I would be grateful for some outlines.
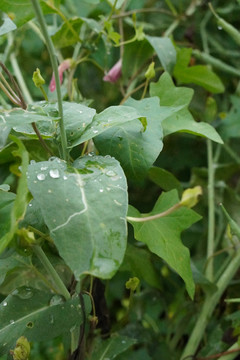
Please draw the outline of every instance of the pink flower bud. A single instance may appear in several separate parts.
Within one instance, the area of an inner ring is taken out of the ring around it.
[[[122,73],[121,68],[122,70],[122,60],[120,59],[109,71],[103,78],[104,81],[114,83],[121,77]]]
[[[61,85],[63,81],[63,72],[68,69],[69,69],[72,63],[72,60],[70,59],[66,59],[58,66],[58,70],[60,82]],[[56,88],[56,83],[54,74],[53,73],[52,78],[49,87],[49,88],[52,93]]]

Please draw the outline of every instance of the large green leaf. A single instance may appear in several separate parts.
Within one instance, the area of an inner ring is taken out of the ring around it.
[[[80,326],[83,320],[82,311],[78,295],[65,302],[61,296],[48,293],[27,287],[22,287],[13,291],[0,305],[0,316],[1,320],[0,337],[0,355],[7,353],[10,349],[14,348],[16,341],[20,336],[24,336],[30,341],[45,341],[70,331],[73,326]],[[88,314],[90,310],[89,302],[87,302],[85,311]]]
[[[18,227],[19,222],[23,219],[27,206],[28,201],[27,197],[28,193],[27,182],[27,177],[26,173],[29,160],[28,153],[25,148],[22,142],[15,136],[11,136],[11,140],[15,142],[18,146],[18,150],[13,151],[14,155],[21,158],[21,176],[19,180],[17,190],[17,194],[12,207],[10,215],[10,226],[9,231],[5,234],[0,234],[0,254],[6,248],[12,239]]]
[[[134,107],[119,105],[121,106],[112,106],[106,109],[100,113],[95,115],[92,121],[85,129],[83,133],[79,138],[72,142],[71,146],[73,147],[93,138],[111,128],[116,126],[136,119],[141,117],[145,115],[137,111]]]
[[[132,121],[115,127],[112,129],[106,131],[101,135],[96,137],[94,141],[98,149],[103,156],[109,154],[119,160],[127,175],[127,177],[134,179],[136,181],[142,181],[142,179],[146,174],[149,168],[155,161],[162,149],[162,128],[161,121],[181,108],[182,107],[168,107],[160,106],[158,97],[153,97],[138,101],[131,98],[126,102],[126,104],[138,110],[147,120],[146,129],[139,120]]]
[[[7,192],[0,190],[0,237],[4,236],[10,229],[11,227],[11,213],[14,203],[16,196],[16,194],[9,192]]]
[[[230,138],[233,138],[240,137],[240,120],[239,122],[240,116],[240,100],[238,96],[232,96],[231,98],[232,106],[229,112],[224,119],[223,119],[219,128],[219,131],[223,138],[227,140]]]
[[[152,262],[152,254],[148,251],[132,245],[128,244],[126,252],[123,263],[119,271],[129,271],[132,275],[137,277],[141,280],[142,279],[152,286],[156,288],[161,288],[161,283],[157,273]]]
[[[1,19],[0,32],[0,36],[5,34],[16,29],[16,25],[13,22],[6,14],[2,13],[1,15],[0,13]]]
[[[190,61],[192,49],[184,48],[182,50],[178,49],[177,54],[177,61],[173,72],[174,76],[179,82],[188,84],[191,83],[199,85],[206,89],[208,91],[214,93],[220,93],[224,92],[224,86],[219,77],[211,70],[207,66],[201,65],[192,66],[188,67]]]
[[[151,251],[160,257],[182,277],[186,285],[186,288],[191,298],[193,298],[195,288],[190,267],[190,257],[189,250],[182,244],[180,236],[181,232],[190,226],[201,218],[199,215],[189,208],[182,207],[177,210],[164,217],[149,221],[141,222],[136,222],[130,221],[134,228],[135,239],[146,244]],[[147,214],[148,216],[160,213],[168,209],[179,202],[179,200],[176,189],[162,194],[157,201],[151,213]],[[130,205],[128,215],[132,217],[145,217],[146,215],[142,215],[134,208]]]
[[[146,36],[146,38],[152,46],[156,52],[159,59],[165,71],[167,71],[170,73],[172,73],[174,67],[176,62],[176,51],[171,40],[170,39],[166,37],[162,37]]]
[[[126,44],[124,48],[123,60],[122,69],[123,77],[127,79],[131,78],[132,76],[138,72],[140,68],[141,68],[146,64],[147,64],[148,59],[152,56],[153,52],[153,48],[152,47],[146,39],[144,39],[144,40],[131,43],[132,44]],[[131,66],[128,65],[131,64]]]
[[[123,171],[117,161],[111,157],[87,156],[74,162],[74,167],[67,166],[65,162],[58,159],[51,161],[31,164],[28,170],[29,188],[41,211],[46,224],[61,256],[72,270],[77,278],[85,272],[101,278],[111,278],[122,262],[125,253],[126,243],[127,184]]]
[[[60,28],[52,37],[53,42],[56,48],[62,48],[76,44],[79,40],[79,35],[81,27],[83,23],[83,20],[79,18],[74,18],[76,19],[69,19],[67,24],[65,21]]]
[[[168,73],[164,73],[160,78],[157,83],[151,83],[150,88],[150,92],[151,96],[159,96],[161,105],[168,106],[174,106],[181,105],[184,107],[177,112],[178,113],[172,115],[163,121],[162,125],[163,127],[164,137],[172,133],[180,131],[190,133],[208,138],[214,141],[219,143],[223,143],[221,138],[213,127],[207,123],[203,122],[196,122],[187,108],[192,98],[193,94],[193,90],[185,87],[175,87],[174,83]]]
[[[117,334],[113,334],[109,339],[105,340],[99,339],[101,338],[96,339],[96,340],[94,344],[94,349],[90,358],[90,360],[111,360],[115,359],[118,355],[126,351],[126,350],[137,342],[135,339],[131,338],[121,335]]]
[[[11,17],[15,24],[19,27],[33,18],[34,18],[35,14],[32,5],[31,0],[1,0],[0,3],[0,10],[1,10],[9,15],[11,15]],[[45,0],[41,0],[41,6],[44,13],[52,13],[56,12],[56,10],[47,4]]]

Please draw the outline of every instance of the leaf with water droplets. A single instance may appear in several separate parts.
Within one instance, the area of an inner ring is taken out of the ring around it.
[[[137,343],[136,339],[121,335],[117,333],[114,333],[109,339],[105,340],[102,339],[98,337],[95,341],[94,344],[94,349],[89,360],[107,360],[107,359],[111,360],[115,359],[118,355],[123,353],[124,352],[132,346]]]
[[[113,276],[121,264],[125,253],[127,232],[126,224],[127,204],[127,187],[125,175],[117,160],[108,156],[92,156],[88,155],[75,161],[73,167],[69,166],[62,160],[55,158],[51,161],[30,164],[28,169],[29,183],[29,188],[40,209],[51,236],[61,256],[74,273],[77,278],[84,272],[102,278],[109,278]],[[40,173],[44,175],[44,180],[38,178]]]
[[[78,295],[67,301],[65,301],[59,296],[32,288],[22,287],[13,291],[0,305],[0,317],[1,321],[0,334],[0,356],[6,353],[15,346],[16,340],[21,336],[25,336],[30,341],[47,341],[69,331],[74,326],[80,326],[83,320],[83,316]],[[84,296],[86,314],[89,314],[91,307],[88,297]]]

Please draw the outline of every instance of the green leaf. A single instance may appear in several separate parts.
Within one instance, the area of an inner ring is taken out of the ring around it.
[[[193,90],[185,87],[175,87],[174,83],[168,73],[164,73],[160,78],[158,82],[150,84],[150,96],[159,96],[161,105],[166,106],[175,106],[182,105],[183,108],[163,121],[163,127],[164,137],[175,132],[185,132],[208,138],[218,143],[223,143],[222,139],[216,131],[210,124],[203,122],[196,122],[187,108],[192,98],[193,94]]]
[[[68,19],[68,23],[64,22],[58,30],[52,37],[52,40],[56,48],[62,48],[76,44],[79,40],[79,36],[78,35],[80,31],[81,27],[83,23],[83,20],[79,18],[74,18],[76,19]]]
[[[43,217],[57,248],[60,254],[78,279],[84,272],[102,278],[108,278],[112,277],[121,264],[125,253],[126,243],[127,183],[124,174],[118,162],[114,158],[97,156],[87,156],[75,161],[72,168],[64,162],[58,159],[46,162],[31,164],[28,169],[29,183],[29,188],[42,213]]]
[[[227,140],[231,138],[236,138],[240,136],[240,124],[239,120],[240,116],[240,100],[238,96],[231,96],[231,101],[232,105],[230,110],[229,112],[224,119],[223,119],[219,128],[219,132],[223,138],[223,139]]]
[[[192,210],[187,208],[182,207],[177,210],[164,217],[150,221],[140,222],[142,223],[130,221],[134,228],[134,233],[136,240],[140,241],[146,244],[151,251],[160,257],[174,270],[181,276],[185,283],[190,297],[193,298],[195,289],[190,266],[190,257],[189,250],[182,244],[180,236],[182,231],[201,219],[201,217]],[[176,189],[162,194],[157,201],[152,211],[148,216],[157,214],[167,210],[171,207],[179,202],[179,200]],[[134,208],[130,205],[128,215],[135,217],[141,217],[141,214]]]
[[[157,97],[151,97],[153,98],[144,99],[139,101],[129,98],[126,104],[139,111],[143,116],[147,118],[147,122],[146,131],[142,131],[143,127],[140,121],[137,120],[117,126],[94,139],[95,144],[102,155],[106,155],[109,154],[119,160],[128,177],[140,182],[146,174],[149,168],[155,161],[162,149],[162,130],[161,121],[178,110],[181,107],[161,107]]]
[[[114,359],[120,354],[126,351],[126,350],[137,342],[136,340],[122,335],[117,334],[113,334],[110,339],[104,340],[97,338],[94,344],[94,349],[90,358],[90,360],[105,360],[109,359],[110,360]]]
[[[16,268],[19,270],[19,268],[22,268],[26,266],[27,265],[31,265],[31,261],[29,257],[24,257],[16,253],[11,254],[10,256],[4,257],[5,253],[3,253],[0,259],[0,284],[2,284],[5,278],[8,273],[9,272]],[[24,279],[23,279],[24,281],[26,280]]]
[[[188,67],[188,65],[191,55],[192,49],[178,49],[177,54],[177,61],[173,73],[174,76],[177,80],[179,82],[188,84],[191,83],[201,86],[210,92],[215,93],[220,93],[224,92],[224,86],[219,77],[211,70],[207,66],[201,65],[192,66]]]
[[[111,128],[124,123],[134,120],[145,115],[138,112],[135,108],[128,106],[119,106],[112,106],[106,109],[100,113],[95,115],[92,121],[85,129],[81,136],[77,139],[71,143],[71,147],[78,145],[88,140],[93,138]]]
[[[163,190],[165,191],[169,191],[174,189],[178,189],[177,190],[180,196],[183,190],[181,183],[178,180],[173,174],[168,171],[164,169],[153,166],[149,169],[148,174],[149,178]]]
[[[10,230],[11,226],[11,213],[13,208],[14,202],[16,198],[16,194],[10,192],[0,191],[0,231],[1,237],[7,233]]]
[[[11,18],[18,28],[24,24],[33,18],[34,18],[35,14],[33,10],[31,0],[1,0],[0,3],[0,10],[1,10],[11,17]],[[43,0],[40,1],[42,9],[45,14],[49,13],[53,13],[57,11],[52,8],[52,7],[47,5],[47,3]]]
[[[21,157],[21,176],[19,180],[17,189],[17,193],[10,215],[11,222],[9,231],[4,235],[1,234],[0,243],[0,254],[6,248],[12,239],[18,227],[18,223],[23,219],[26,209],[28,201],[27,197],[28,193],[27,182],[27,177],[26,172],[27,174],[28,161],[29,163],[28,153],[25,148],[22,142],[15,136],[11,136],[11,140],[15,142],[19,149],[14,151],[14,156]]]
[[[124,78],[128,79],[132,77],[147,61],[152,55],[153,54],[153,50],[151,45],[150,45],[148,41],[144,40],[139,42],[139,41],[128,44],[125,45],[124,50],[122,69],[122,73]],[[131,64],[131,66],[128,65]]]
[[[5,14],[3,12],[2,16],[0,30],[0,36],[5,34],[16,29],[17,28],[13,21]]]
[[[174,67],[176,62],[176,51],[170,39],[166,37],[145,36],[156,52],[159,59],[165,71],[167,71],[170,73],[172,73]]]
[[[14,347],[16,341],[20,336],[24,336],[30,341],[45,341],[70,331],[73,326],[79,326],[83,321],[82,311],[78,296],[75,297],[65,302],[61,296],[48,293],[27,287],[22,287],[12,292],[0,305],[0,316],[1,320],[0,339],[0,355],[7,353],[10,349]],[[89,301],[86,305],[86,313],[89,314]]]
[[[161,283],[156,271],[152,263],[152,259],[151,254],[147,251],[143,249],[137,247],[130,244],[128,244],[126,252],[122,266],[121,265],[120,271],[127,271],[131,272],[133,276],[135,276],[141,280],[142,279],[146,281],[150,285],[156,288],[161,288]]]

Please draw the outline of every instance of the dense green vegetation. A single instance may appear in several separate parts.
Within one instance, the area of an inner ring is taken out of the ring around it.
[[[240,228],[240,147],[240,62],[239,1],[213,0],[210,4],[200,0],[0,0],[0,6],[0,313],[0,359],[30,360],[84,360],[132,360],[237,359],[240,352],[239,338],[240,320],[239,304]]]

